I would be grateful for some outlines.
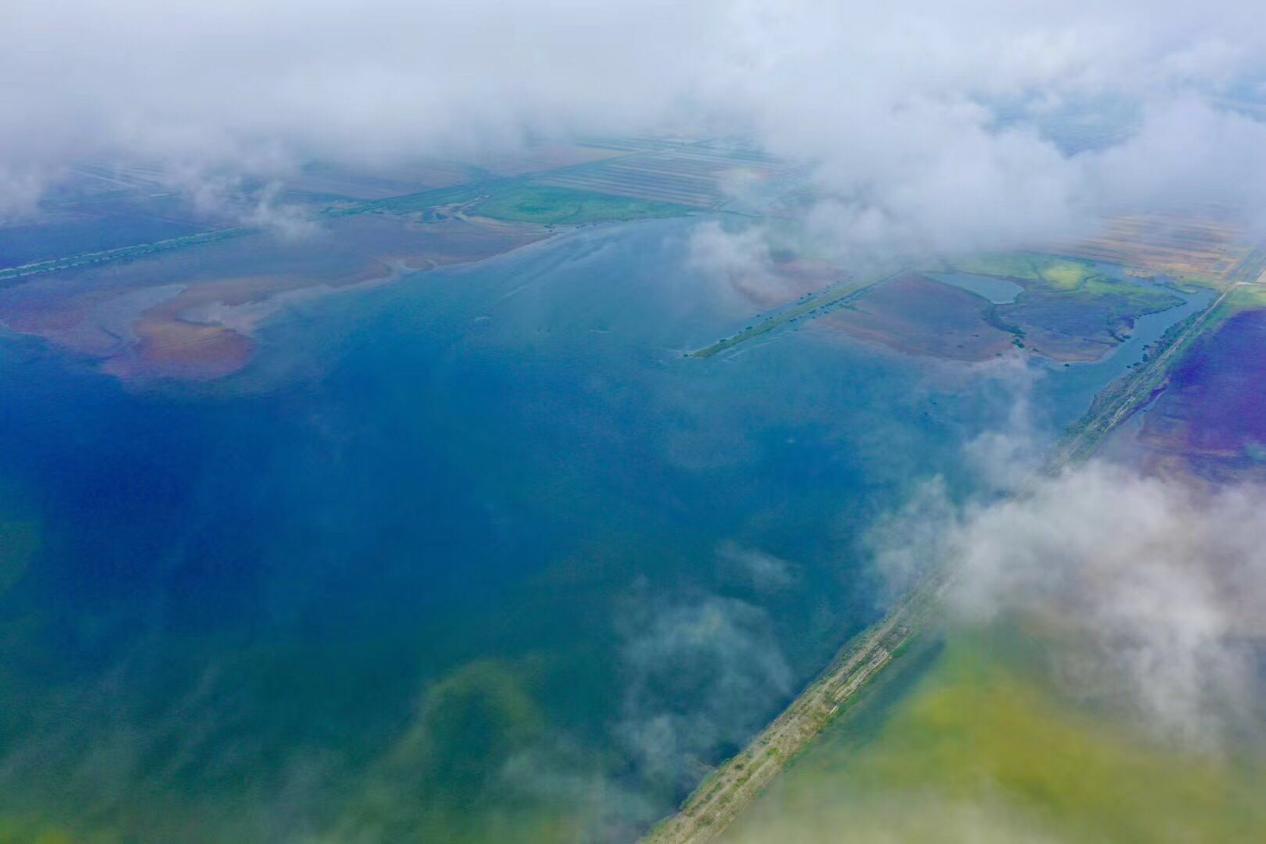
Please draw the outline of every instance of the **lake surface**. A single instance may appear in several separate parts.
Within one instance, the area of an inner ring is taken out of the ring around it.
[[[1023,287],[1007,279],[961,272],[943,272],[941,273],[928,273],[928,277],[942,283],[962,289],[982,297],[995,304],[1010,304],[1023,292]]]
[[[1021,369],[1036,375],[1049,420],[1074,419],[1117,368],[947,363],[864,346],[835,332],[792,329],[705,361],[683,355],[740,329],[759,308],[687,261],[691,219],[582,230],[475,266],[420,274],[388,287],[297,304],[263,332],[258,360],[225,382],[128,387],[28,339],[0,341],[0,534],[11,546],[0,562],[0,830],[64,831],[76,840],[347,840],[630,839],[683,796],[711,764],[737,748],[813,676],[839,644],[882,611],[889,590],[868,564],[870,528],[935,475],[959,498],[981,483],[962,446],[983,432],[1009,426]],[[1129,348],[1154,331],[1144,317]]]

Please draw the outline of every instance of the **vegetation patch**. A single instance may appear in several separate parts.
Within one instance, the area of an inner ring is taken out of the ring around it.
[[[1260,761],[1237,759],[1161,744],[1122,720],[1079,706],[1061,694],[1046,676],[999,631],[953,634],[933,668],[893,705],[877,728],[849,732],[846,725],[805,756],[735,829],[732,841],[815,840],[829,831],[848,828],[850,841],[1018,840],[1010,835],[1023,831],[1022,839],[1160,842],[1266,840],[1266,807],[1259,799],[1266,776]]]
[[[522,222],[546,225],[578,225],[592,223],[679,216],[688,212],[686,207],[671,204],[549,186],[521,185],[493,195],[475,204],[470,210],[470,214],[511,222]]]
[[[1042,282],[1061,289],[1073,289],[1099,273],[1092,262],[1031,253],[1012,253],[984,253],[955,261],[953,266],[961,272],[1020,280]]]
[[[1097,360],[1132,333],[1135,319],[1181,305],[1183,301],[1173,289],[1105,271],[1093,262],[1031,253],[974,255],[955,264],[959,271],[1012,280],[1026,289],[1014,303],[999,305],[992,311],[990,322],[1024,340],[1026,345],[1056,360],[1073,361]]]

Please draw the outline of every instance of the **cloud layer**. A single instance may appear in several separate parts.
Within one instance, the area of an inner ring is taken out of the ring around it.
[[[655,131],[748,135],[773,152],[809,165],[820,202],[808,214],[824,238],[851,250],[933,249],[1012,242],[1075,228],[1088,216],[1113,207],[1191,199],[1244,202],[1266,208],[1266,127],[1224,103],[1259,97],[1264,44],[1250,3],[1094,3],[976,1],[949,5],[918,0],[883,7],[819,2],[580,3],[555,0],[449,3],[368,2],[160,4],[142,0],[17,1],[0,12],[9,45],[0,59],[0,181],[8,210],[30,205],[67,164],[85,158],[157,160],[174,171],[247,173],[275,177],[305,160],[384,161],[420,154],[455,156],[512,147],[533,136]],[[1101,115],[1110,131],[1085,139],[1079,154],[1066,143],[1068,115]]]

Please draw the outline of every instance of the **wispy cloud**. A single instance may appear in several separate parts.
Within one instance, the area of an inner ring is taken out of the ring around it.
[[[692,600],[641,603],[630,610],[622,662],[626,676],[622,718],[616,732],[638,765],[640,774],[660,789],[680,792],[692,786],[722,750],[740,745],[790,690],[794,678],[762,609],[737,599],[705,596]]]

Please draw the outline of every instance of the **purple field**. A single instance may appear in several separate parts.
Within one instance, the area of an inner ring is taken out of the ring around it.
[[[1170,385],[1146,419],[1139,439],[1160,458],[1182,455],[1199,473],[1219,475],[1246,471],[1256,474],[1259,463],[1254,454],[1266,441],[1266,358],[1260,353],[1266,342],[1266,311],[1250,311],[1235,315],[1212,336],[1205,337],[1173,374]]]

